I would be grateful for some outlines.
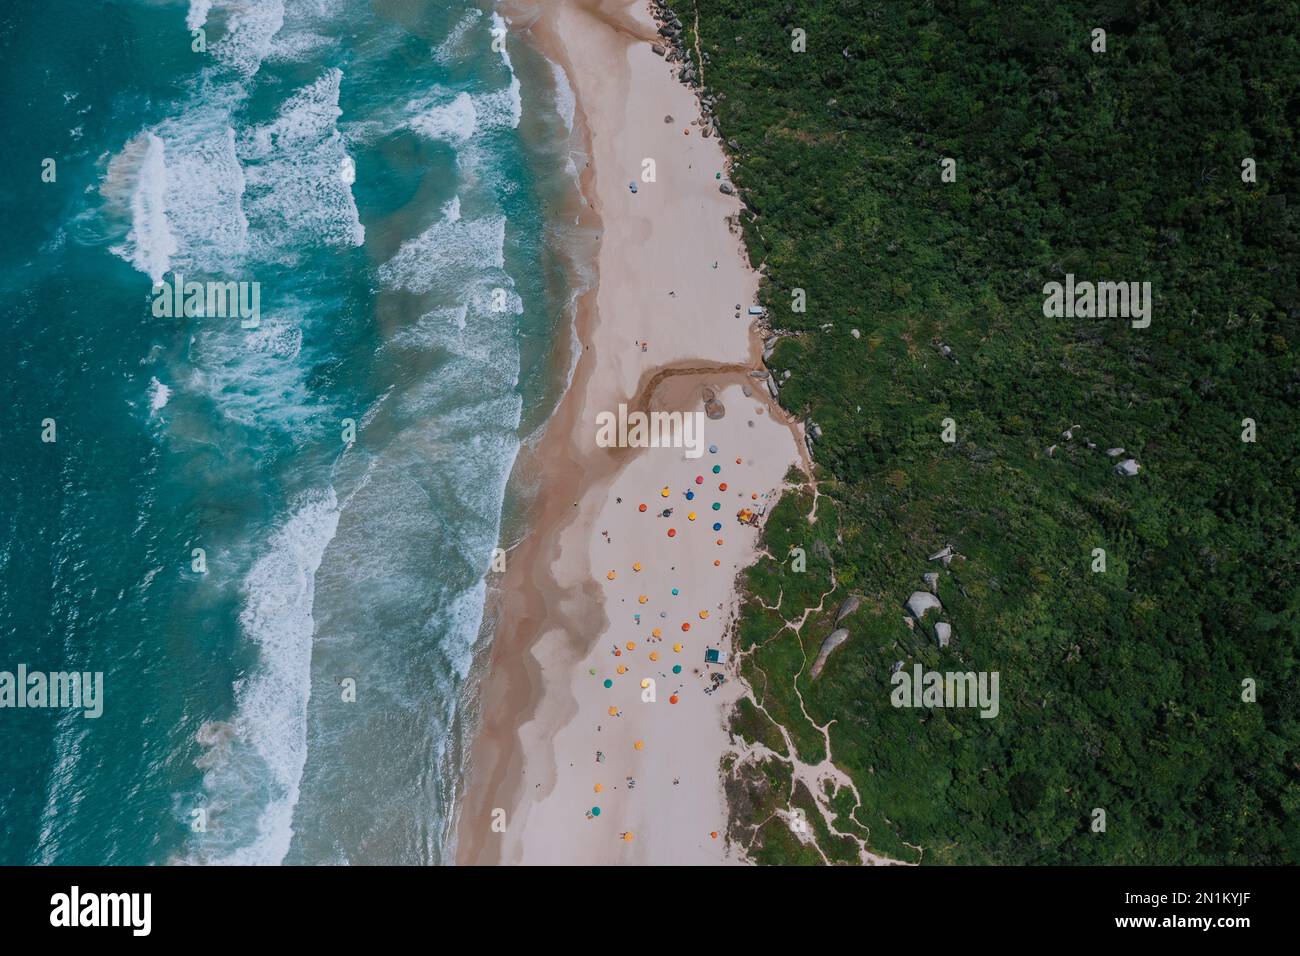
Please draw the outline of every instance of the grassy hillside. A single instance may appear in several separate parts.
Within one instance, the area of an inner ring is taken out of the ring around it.
[[[785,408],[820,425],[818,523],[808,526],[809,494],[787,495],[766,529],[773,555],[804,547],[808,570],[765,561],[752,571],[739,644],[756,648],[743,665],[767,716],[785,726],[801,759],[819,760],[824,738],[801,713],[794,682],[813,721],[829,721],[834,760],[857,784],[861,806],[844,790],[830,800],[874,850],[928,862],[1300,863],[1300,584],[1300,287],[1300,141],[1300,5],[1169,2],[837,2],[833,0],[673,0],[692,47],[698,34],[704,89],[735,161],[732,180],[748,206],[745,233],[779,341],[771,360]],[[1000,672],[1001,714],[985,721],[975,711],[893,709],[888,699],[894,661],[936,669]],[[1043,285],[1072,273],[1080,280],[1150,281],[1154,296],[1151,325],[1141,330],[1122,318],[1044,318]],[[903,602],[932,570],[955,638],[948,649],[904,623]],[[846,623],[852,635],[813,682],[805,665],[832,627],[835,607],[851,592],[865,600]],[[787,783],[741,799],[732,835],[809,795]],[[767,823],[753,844],[760,860],[811,861],[809,851]],[[832,588],[834,592],[798,635],[781,626]],[[1114,474],[1113,445],[1141,464],[1136,478]],[[963,557],[947,567],[926,557],[950,542]],[[941,158],[956,159],[956,182],[941,181]],[[1106,832],[1091,831],[1094,807],[1106,810]],[[1090,49],[1095,27],[1106,29],[1106,52]],[[1244,158],[1255,159],[1257,182],[1242,182]],[[794,29],[806,31],[807,52],[791,51]],[[1242,442],[1244,418],[1255,420],[1258,440]],[[1244,679],[1256,682],[1257,701],[1242,701]],[[956,442],[941,440],[944,419],[954,420]],[[1105,549],[1106,571],[1093,572],[1095,548]],[[796,288],[806,293],[806,312],[793,311]]]

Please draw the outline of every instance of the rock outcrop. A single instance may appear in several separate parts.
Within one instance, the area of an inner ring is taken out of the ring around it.
[[[829,655],[849,638],[850,632],[845,628],[837,628],[823,642],[810,670],[810,677],[815,680],[820,674]]]

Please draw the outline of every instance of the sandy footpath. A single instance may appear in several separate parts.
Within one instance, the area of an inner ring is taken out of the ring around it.
[[[521,465],[538,473],[543,491],[531,534],[511,554],[481,698],[480,725],[461,802],[456,859],[468,863],[716,863],[732,858],[723,840],[726,816],[718,763],[728,744],[723,714],[740,690],[729,666],[705,664],[706,649],[730,650],[726,629],[734,619],[736,574],[754,559],[758,531],[737,521],[738,511],[768,507],[787,469],[799,459],[799,434],[748,371],[759,367],[758,345],[746,314],[759,284],[728,221],[740,204],[717,189],[726,167],[718,141],[699,136],[696,99],[649,46],[656,27],[643,3],[558,2],[503,7],[512,31],[565,67],[574,90],[592,163],[581,171],[590,223],[599,235],[596,290],[580,303],[576,333],[582,349],[572,383],[535,454]],[[713,389],[726,415],[704,423],[702,457],[690,459],[683,448],[611,449],[596,447],[597,415],[625,403],[634,409],[704,411],[705,389]],[[641,178],[646,159],[654,160],[655,182]]]

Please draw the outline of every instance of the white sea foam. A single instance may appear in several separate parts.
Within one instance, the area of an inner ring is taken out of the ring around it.
[[[503,41],[499,54],[510,75],[510,81],[504,88],[484,93],[455,92],[439,87],[428,97],[408,103],[407,112],[412,115],[406,125],[424,135],[456,144],[466,142],[478,131],[518,127],[523,113],[520,82],[514,72],[508,48]],[[479,12],[475,10],[465,16],[434,55],[443,63],[464,45],[466,33],[477,21]],[[506,25],[500,15],[494,12],[491,21],[492,38],[505,37]],[[557,93],[557,107],[563,116],[568,109],[566,123],[572,124],[572,106],[566,107],[559,102],[564,94]],[[570,102],[574,98],[562,71],[558,71],[557,88],[562,80]]]
[[[311,436],[313,419],[322,412],[321,402],[308,385],[308,371],[299,358],[302,346],[305,315],[290,301],[270,315],[263,315],[259,328],[245,331],[236,324],[206,324],[197,329],[191,342],[190,359],[194,370],[187,385],[189,391],[206,395],[225,419],[254,429],[284,431],[304,439]]]
[[[238,153],[245,166],[248,220],[256,225],[254,251],[262,257],[293,262],[293,249],[308,245],[361,245],[365,236],[349,184],[338,174],[348,154],[335,122],[342,113],[338,105],[342,71],[330,68],[318,79],[286,99],[273,122],[244,131],[238,139]]]
[[[414,323],[397,331],[387,342],[390,347],[405,349],[430,350],[445,342],[450,332],[463,330],[466,326],[467,306],[461,305],[435,309],[424,314]]]
[[[124,244],[114,247],[114,251],[150,277],[155,283],[160,281],[171,265],[171,257],[177,252],[177,243],[172,231],[167,212],[167,170],[164,141],[150,131],[129,145],[123,154],[138,156],[130,202],[131,227]],[[123,176],[119,168],[111,169],[115,176]]]
[[[485,130],[518,127],[522,114],[521,88],[519,79],[512,75],[509,85],[501,90],[474,96],[474,106],[479,119],[479,128]]]
[[[126,241],[112,249],[157,283],[169,269],[196,268],[212,272],[221,270],[246,252],[248,223],[243,211],[244,175],[234,151],[234,132],[226,123],[226,112],[219,110],[194,110],[183,118],[169,119],[128,143],[110,162],[100,192],[118,209],[125,203],[132,223]]]
[[[338,41],[333,38],[310,32],[302,32],[287,36],[282,33],[276,36],[265,57],[265,61],[270,63],[299,62],[330,47],[337,45]]]
[[[491,551],[499,539],[501,506],[520,441],[516,433],[522,412],[522,398],[515,392],[500,393],[477,401],[465,401],[465,392],[458,392],[450,384],[442,390],[443,405],[435,405],[440,442],[423,450],[425,466],[433,469],[445,499],[438,511],[452,519],[456,552],[479,573],[487,567]],[[454,629],[463,636],[458,645],[467,651],[477,634],[481,607],[481,594],[472,625]],[[449,656],[455,656],[456,646],[448,647]]]
[[[434,51],[434,58],[440,63],[445,65],[462,57],[465,52],[465,42],[469,33],[478,23],[482,17],[482,11],[477,8],[472,8],[463,15],[444,40]]]
[[[227,32],[211,47],[212,55],[221,63],[233,69],[246,78],[250,78],[258,72],[264,59],[271,53],[276,35],[283,27],[285,15],[284,0],[261,0],[251,3],[240,0],[218,0],[219,8],[228,12],[226,23]]]
[[[466,679],[473,661],[472,649],[480,633],[486,598],[486,580],[482,580],[456,595],[449,604],[438,612],[430,623],[430,630],[438,635],[441,648],[449,662],[462,680]],[[490,550],[486,558],[490,559]]]
[[[495,10],[492,14],[492,26],[491,30],[494,37],[500,37],[503,41],[507,35],[507,26],[505,21]],[[501,58],[505,66],[513,72],[513,68],[507,45],[504,41],[500,45],[500,52]]]
[[[552,61],[548,61],[554,78],[556,107],[557,112],[564,122],[567,129],[572,132],[576,107],[576,98],[566,72],[559,64]]]
[[[172,390],[155,377],[151,377],[149,389],[150,411],[150,417],[154,416],[166,406],[172,394]]]
[[[244,209],[245,175],[236,154],[235,135],[224,110],[190,110],[184,116],[166,121],[157,127],[158,134],[167,144],[167,209],[179,248],[172,264],[212,272],[224,271],[246,254],[248,242],[248,222]]]
[[[293,264],[297,248],[314,245],[361,245],[365,238],[351,190],[355,167],[337,128],[342,71],[331,69],[284,100],[272,122],[235,132],[235,118],[249,96],[248,83],[285,21],[283,0],[262,0],[258,4],[217,0],[190,7],[193,20],[223,12],[227,32],[213,48],[218,60],[236,65],[244,79],[234,81],[217,69],[203,70],[182,110],[142,134],[111,161],[101,191],[120,208],[129,203],[115,196],[130,181],[131,234],[113,249],[157,282],[169,268],[228,274],[244,266],[248,256]],[[327,12],[317,0],[294,6],[294,26],[308,25]],[[313,34],[294,33],[283,41],[290,46],[303,38],[310,40],[299,52],[314,46]]]
[[[426,293],[437,289],[454,295],[463,288],[466,273],[491,268],[502,269],[504,264],[505,217],[497,215],[468,220],[460,218],[458,208],[453,218],[450,210],[445,208],[443,217],[417,237],[403,243],[396,254],[378,270],[380,279],[391,287],[417,293]]]
[[[438,105],[428,105],[427,101],[414,101],[407,107],[417,114],[409,121],[410,128],[427,137],[456,143],[465,141],[473,135],[477,127],[478,119],[474,98],[461,91],[450,102]]]
[[[406,110],[410,118],[405,122],[408,127],[424,136],[458,145],[463,144],[479,132],[518,128],[522,115],[521,82],[513,75],[509,84],[501,89],[483,93],[456,92],[437,86],[430,95],[408,102]]]
[[[293,818],[307,756],[307,709],[310,696],[315,574],[338,527],[339,509],[333,488],[307,495],[295,504],[291,517],[271,535],[268,550],[253,566],[244,580],[245,605],[239,619],[244,635],[258,647],[259,667],[237,688],[234,724],[239,738],[228,759],[209,770],[204,781],[212,797],[229,807],[228,815],[246,811],[245,801],[262,800],[251,839],[229,849],[216,863],[235,865],[277,865],[283,861],[293,837]],[[224,832],[230,833],[238,820],[222,820]],[[250,773],[255,780],[265,775],[251,792],[248,782]],[[258,765],[254,769],[246,766],[250,758]]]
[[[190,0],[189,7],[186,18],[186,26],[188,30],[193,31],[202,28],[206,23],[208,15],[212,6],[213,0]]]

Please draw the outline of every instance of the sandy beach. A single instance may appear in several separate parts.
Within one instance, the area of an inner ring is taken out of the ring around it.
[[[760,369],[760,342],[749,314],[759,281],[730,222],[740,203],[717,188],[727,172],[719,141],[700,136],[696,96],[674,78],[675,67],[651,51],[656,26],[645,3],[561,2],[502,7],[515,41],[530,42],[565,69],[578,103],[575,136],[591,160],[579,172],[587,206],[577,217],[598,236],[595,286],[579,303],[575,331],[581,350],[571,384],[539,445],[519,460],[541,488],[529,535],[509,553],[506,571],[492,584],[499,589],[496,623],[479,700],[479,727],[460,804],[456,859],[461,863],[702,864],[737,860],[725,843],[726,812],[718,764],[729,745],[724,715],[741,690],[730,664],[705,663],[706,650],[729,654],[738,572],[755,559],[758,528],[738,520],[743,508],[761,514],[774,502],[786,471],[800,460],[801,435],[749,371]],[[702,413],[711,394],[724,414],[704,420],[699,458],[683,447],[610,448],[597,445],[597,416],[620,409]],[[642,177],[653,160],[654,181]]]

